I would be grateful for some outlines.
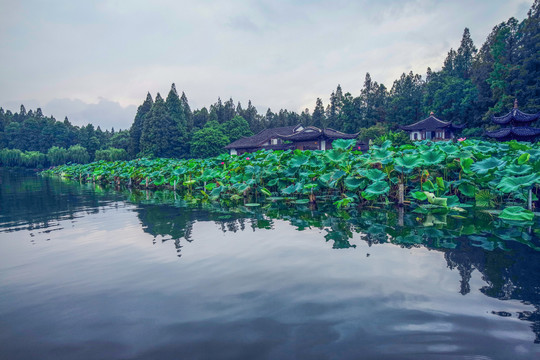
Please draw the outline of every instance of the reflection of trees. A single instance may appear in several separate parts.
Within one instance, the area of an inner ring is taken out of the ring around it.
[[[254,231],[274,228],[275,219],[287,221],[298,230],[313,228],[324,230],[324,238],[335,249],[355,248],[350,242],[356,232],[358,238],[369,245],[386,244],[407,248],[422,247],[442,252],[449,268],[459,272],[461,279],[457,291],[464,295],[469,294],[471,274],[475,270],[479,271],[487,285],[479,290],[487,296],[500,299],[516,299],[533,305],[537,311],[518,313],[519,318],[530,321],[536,336],[536,342],[540,343],[540,248],[539,239],[533,224],[522,227],[493,219],[489,214],[477,213],[467,219],[443,211],[420,213],[359,209],[354,208],[339,212],[334,207],[320,204],[316,207],[287,205],[281,202],[270,203],[263,208],[236,207],[230,208],[211,203],[191,205],[177,193],[170,191],[156,191],[124,190],[120,192],[113,191],[90,184],[84,185],[45,178],[39,178],[32,174],[23,176],[4,171],[1,174],[2,188],[0,195],[0,203],[2,207],[2,221],[13,229],[50,227],[51,222],[74,217],[77,212],[85,211],[96,212],[103,206],[127,197],[130,202],[138,204],[135,209],[145,232],[155,237],[161,236],[164,241],[173,241],[179,257],[183,241],[195,241],[192,234],[194,224],[199,221],[213,221],[222,232]]]
[[[52,178],[41,177],[31,171],[14,171],[6,169],[0,169],[0,182],[2,186],[0,193],[0,211],[2,223],[8,225],[10,229],[37,229],[48,228],[55,225],[56,221],[67,219],[73,219],[78,212],[97,213],[100,207],[105,206],[115,201],[123,199],[122,195],[93,184],[87,184],[81,185],[75,182],[67,182]]]

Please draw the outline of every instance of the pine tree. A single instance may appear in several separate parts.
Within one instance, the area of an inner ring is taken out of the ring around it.
[[[184,111],[184,116],[186,123],[188,133],[191,133],[193,126],[193,115],[189,105],[187,97],[183,91],[180,100],[181,98],[182,107]]]
[[[536,112],[540,111],[540,0],[536,0],[529,11],[527,19],[523,23],[521,30],[519,62],[519,71],[512,87],[515,89],[516,97],[518,97],[526,110],[532,112]]]
[[[145,156],[168,157],[173,157],[178,156],[179,138],[179,133],[178,128],[175,122],[170,116],[165,102],[159,93],[158,94],[150,112],[144,121],[140,141],[140,150]]]
[[[174,83],[173,83],[170,90],[166,100],[166,104],[169,116],[176,125],[179,136],[177,140],[179,144],[178,156],[185,157],[189,156],[189,136],[187,128],[187,122],[185,118],[185,113],[182,104],[182,102],[178,94]]]
[[[145,120],[146,122],[147,117],[150,112],[153,105],[153,101],[150,93],[148,92],[145,100],[142,105],[139,106],[133,123],[129,131],[130,135],[130,139],[129,152],[131,156],[135,156],[141,151],[140,146],[140,141],[143,127]],[[67,116],[66,119],[67,122]]]
[[[326,122],[325,111],[322,100],[319,98],[317,98],[315,107],[312,114],[312,121],[311,125],[312,125],[321,129],[326,127]]]
[[[474,58],[476,56],[477,50],[471,38],[469,29],[465,27],[460,46],[455,56],[454,63],[455,71],[456,75],[466,79],[470,78],[471,71]]]

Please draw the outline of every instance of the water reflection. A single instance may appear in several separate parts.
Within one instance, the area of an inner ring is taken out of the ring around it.
[[[154,241],[173,242],[178,256],[182,256],[183,244],[198,240],[193,228],[197,222],[214,222],[222,232],[235,232],[272,230],[278,220],[284,220],[299,231],[318,229],[321,233],[321,238],[335,249],[355,248],[359,239],[370,247],[380,244],[394,245],[403,248],[422,248],[443,253],[448,268],[459,273],[460,281],[455,286],[456,291],[465,296],[471,292],[471,280],[474,270],[478,271],[486,284],[480,290],[485,296],[503,300],[517,300],[535,307],[535,311],[524,311],[514,314],[504,311],[493,311],[495,315],[503,317],[512,316],[530,322],[536,337],[535,343],[540,343],[540,246],[538,222],[527,224],[514,224],[502,221],[484,212],[477,212],[465,217],[445,212],[417,213],[400,209],[353,209],[337,212],[333,207],[319,204],[316,208],[304,205],[292,206],[277,201],[259,208],[247,207],[229,207],[218,203],[190,204],[177,193],[170,191],[147,191],[105,188],[93,184],[86,185],[37,177],[32,174],[22,175],[3,171],[0,198],[0,231],[5,233],[22,230],[54,231],[62,220],[75,219],[82,214],[95,213],[106,207],[126,205],[125,201],[136,205],[133,209],[141,223],[143,231],[153,236]],[[267,327],[278,326],[268,322]],[[330,337],[337,334],[321,334]]]

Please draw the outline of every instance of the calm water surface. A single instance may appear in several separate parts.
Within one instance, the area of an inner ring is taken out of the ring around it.
[[[0,359],[494,359],[540,359],[540,245],[537,224],[506,224],[482,212],[464,219],[447,214],[426,214],[352,210],[339,214],[300,206],[292,209],[275,203],[264,209],[223,209],[216,205],[189,207],[176,193],[162,192],[119,191],[5,170],[0,172]]]

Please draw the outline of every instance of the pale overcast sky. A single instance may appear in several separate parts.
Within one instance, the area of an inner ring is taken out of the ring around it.
[[[356,96],[362,87],[366,71],[370,73],[373,80],[384,83],[389,89],[402,72],[413,71],[424,75],[428,66],[439,70],[449,48],[458,48],[464,27],[469,27],[476,46],[480,47],[495,25],[512,17],[523,19],[534,0],[433,0],[281,1],[277,0],[249,1],[109,0],[84,1],[64,0],[39,1],[21,0],[0,0],[0,49],[0,106],[16,111],[22,102],[28,109],[40,106],[45,114],[61,119],[67,114],[75,125],[91,122],[104,128],[127,129],[149,90],[154,97],[158,91],[165,97],[173,81],[179,91],[185,91],[192,109],[208,106],[220,97],[225,101],[231,97],[245,106],[250,98],[259,111],[286,109],[300,111],[308,106],[312,110],[318,96],[326,105],[329,95],[338,85]]]

